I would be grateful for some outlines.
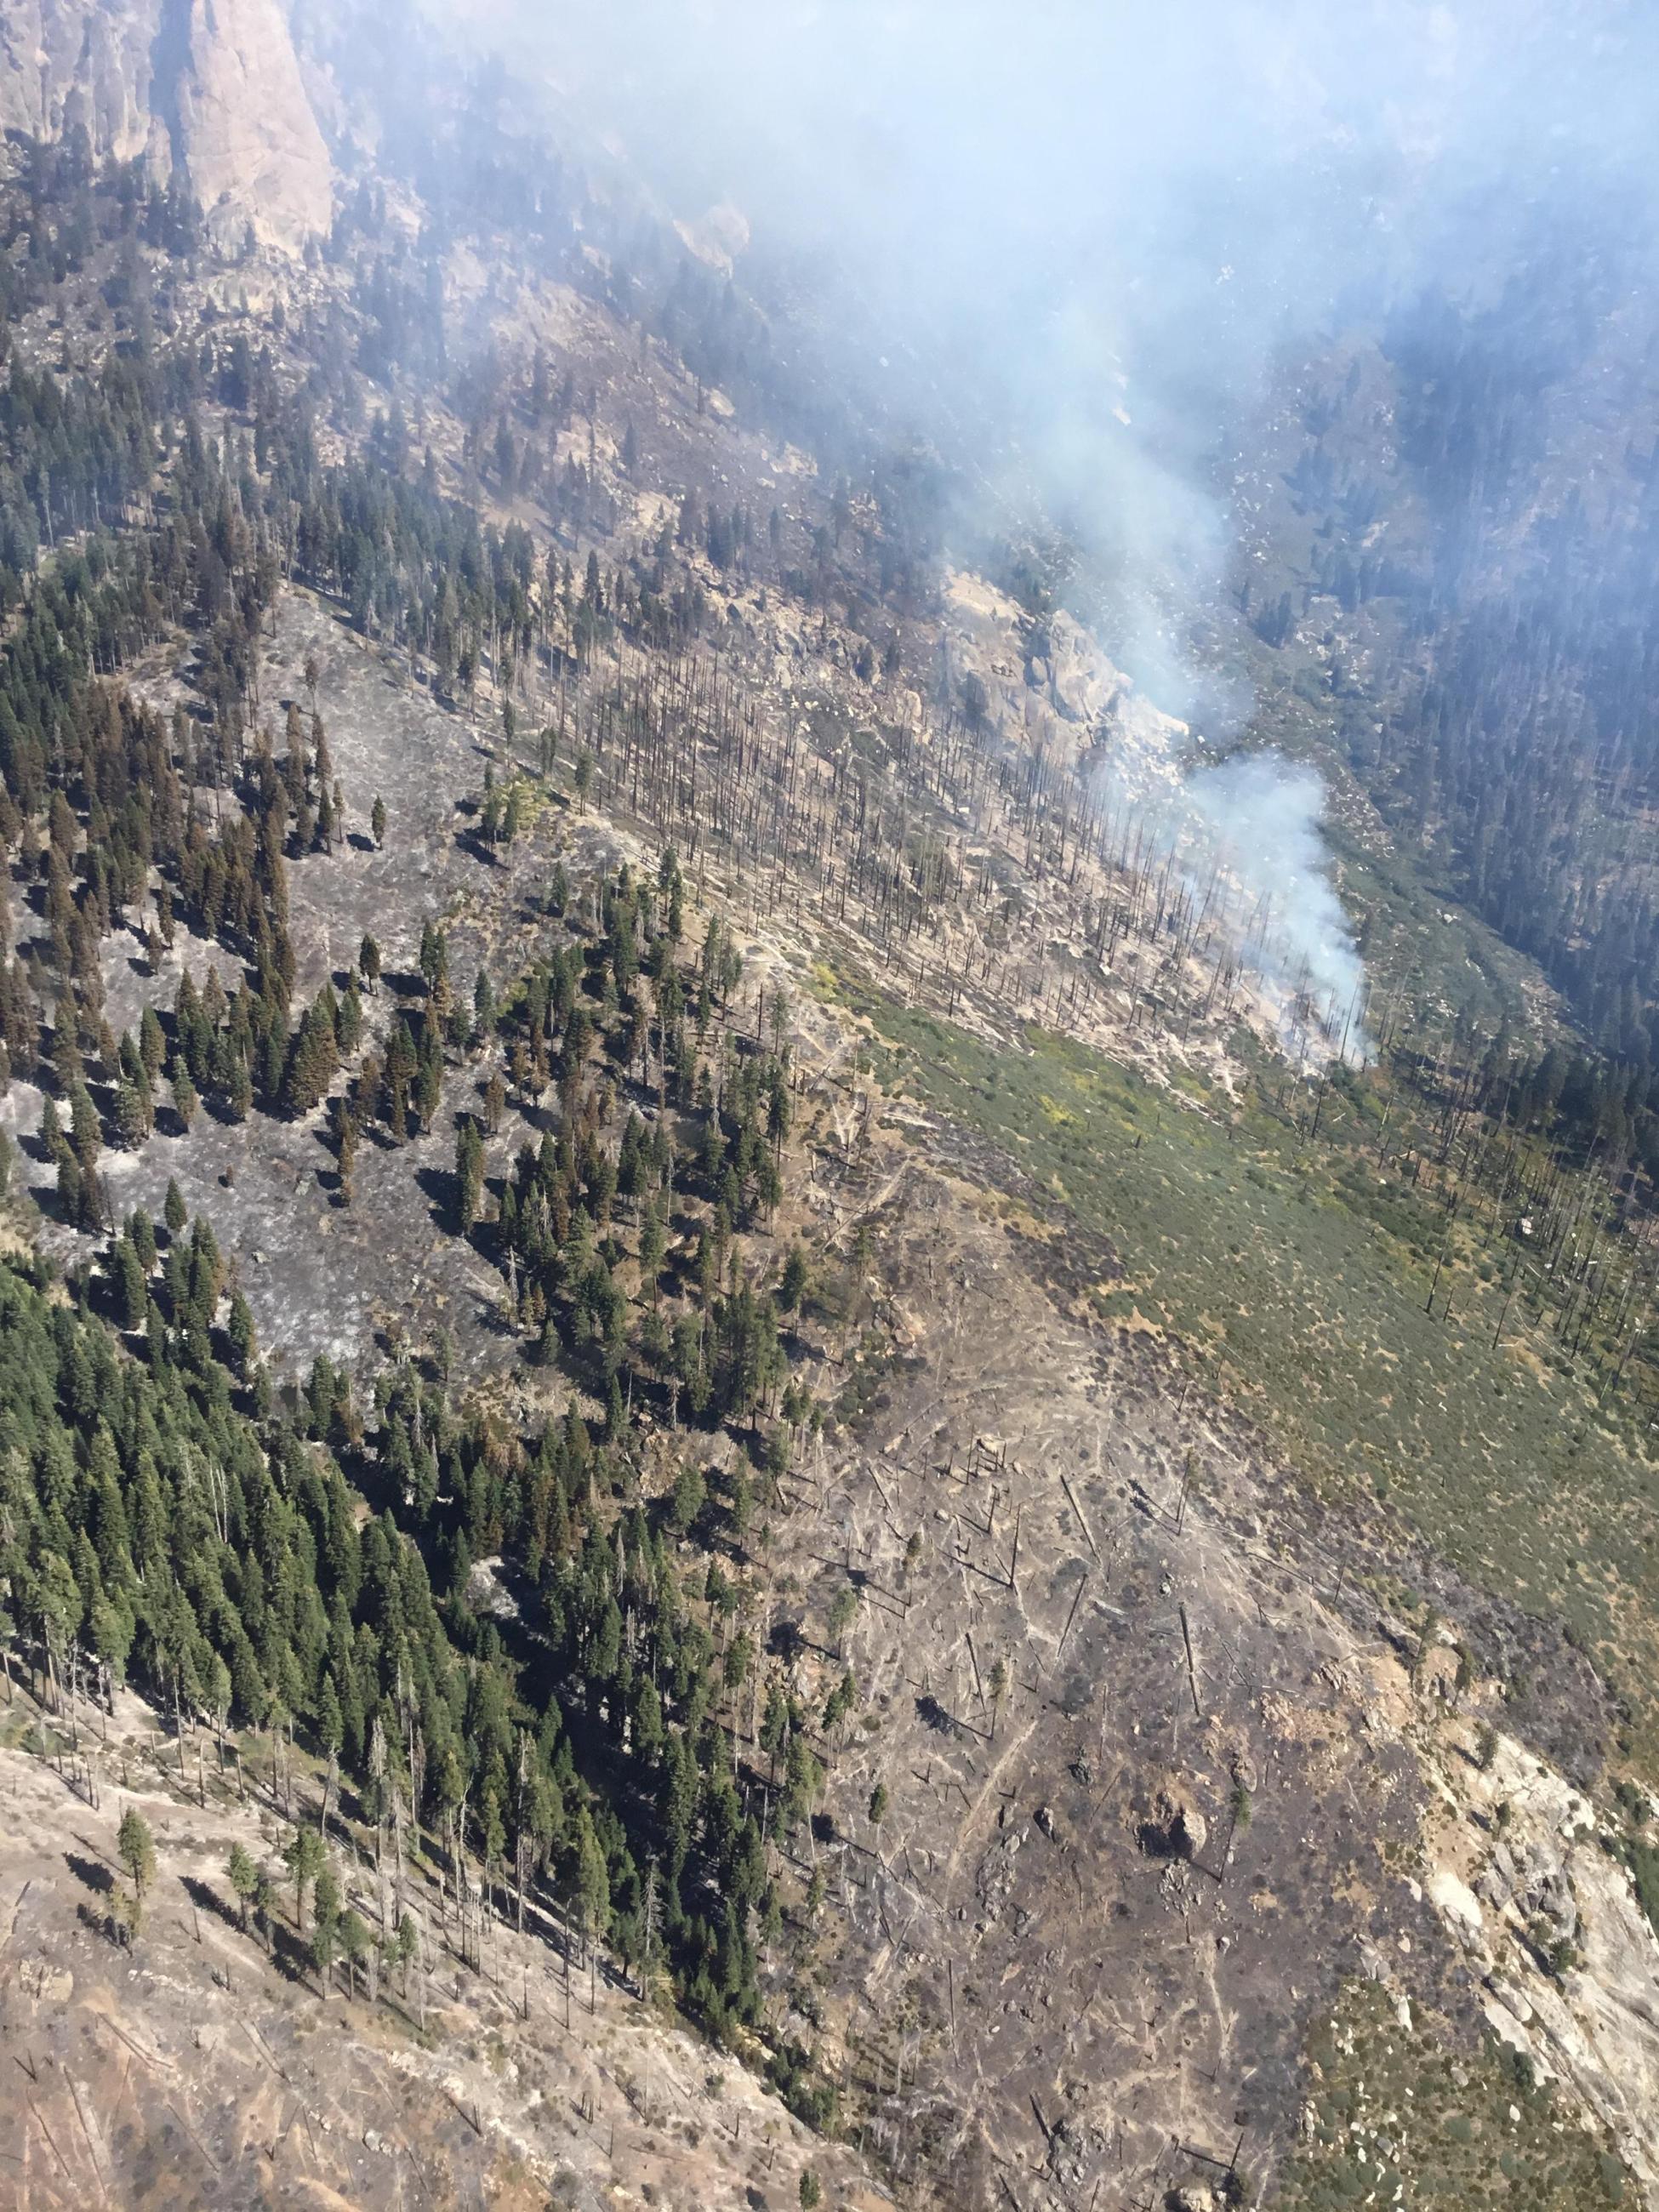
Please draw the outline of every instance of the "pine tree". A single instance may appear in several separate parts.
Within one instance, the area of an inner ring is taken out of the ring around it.
[[[159,1077],[165,1060],[165,1037],[159,1020],[153,1008],[147,1006],[141,1015],[138,1045],[140,1056],[146,1073],[152,1085]]]
[[[84,1177],[94,1173],[102,1143],[102,1130],[97,1112],[84,1083],[77,1079],[71,1086],[70,1095],[71,1115],[70,1144]]]
[[[341,1916],[338,1924],[339,1948],[347,1962],[350,1992],[355,1999],[359,1969],[368,1957],[371,1948],[367,1926],[355,1909],[348,1908]]]
[[[132,1883],[131,1917],[134,1934],[141,1929],[145,1893],[155,1879],[156,1856],[153,1836],[146,1820],[131,1807],[123,1815],[117,1833],[117,1853]]]
[[[240,1287],[232,1295],[227,1331],[236,1358],[237,1370],[244,1380],[249,1379],[257,1355],[257,1335],[252,1310]]]
[[[601,1934],[608,1929],[611,1909],[611,1887],[605,1857],[585,1806],[579,1813],[575,1853],[574,1886],[579,1916],[590,1960]]]
[[[303,1118],[313,1110],[328,1091],[337,1063],[337,1047],[334,1022],[321,994],[305,1015],[290,1051],[283,1093],[283,1109],[293,1118]]]
[[[125,1074],[118,1081],[115,1092],[113,1120],[118,1143],[125,1149],[134,1150],[142,1143],[148,1132],[148,1119],[143,1101],[136,1084]]]
[[[145,1272],[134,1245],[125,1235],[118,1240],[112,1253],[121,1327],[132,1331],[142,1327],[145,1316],[148,1291]]]
[[[457,1140],[457,1217],[460,1235],[468,1234],[477,1218],[482,1196],[484,1164],[482,1141],[477,1125],[469,1118],[461,1122]]]
[[[258,1887],[260,1877],[255,1863],[243,1845],[239,1842],[233,1844],[227,1863],[227,1878],[238,1902],[241,1929],[246,1933],[250,1905]]]
[[[283,1856],[295,1885],[295,1923],[297,1934],[305,1934],[305,1893],[307,1886],[314,1883],[325,1867],[325,1860],[322,1842],[315,1829],[304,1826],[297,1826]]]
[[[322,1996],[327,1996],[332,1964],[340,1947],[341,1895],[337,1881],[325,1860],[316,1870],[313,1886],[313,1928],[309,1948],[312,1965],[318,1977]]]
[[[787,1315],[799,1310],[808,1281],[808,1264],[804,1249],[798,1241],[792,1244],[787,1255],[778,1292],[779,1305]]]

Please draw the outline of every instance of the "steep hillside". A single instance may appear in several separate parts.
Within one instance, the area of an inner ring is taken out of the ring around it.
[[[270,7],[6,14],[15,128],[0,199],[9,377],[0,416],[0,2020],[12,2052],[0,2166],[21,2203],[1047,2207],[1659,2203],[1658,1917],[1651,1215],[1640,1179],[1576,1144],[1540,1026],[1507,1059],[1401,971],[1364,1012],[1314,988],[1245,854],[1184,852],[1155,833],[1189,737],[1027,568],[983,574],[951,536],[937,456],[855,422],[738,283],[611,161],[586,173],[538,109],[394,12],[380,82],[355,10]]]

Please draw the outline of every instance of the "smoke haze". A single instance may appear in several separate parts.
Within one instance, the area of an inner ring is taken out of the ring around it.
[[[1238,544],[1237,482],[1250,420],[1286,362],[1438,286],[1465,300],[1540,283],[1538,240],[1574,228],[1624,257],[1632,288],[1652,266],[1651,157],[1659,33],[1653,11],[1603,0],[1365,0],[1340,9],[1297,0],[1182,0],[1162,11],[1089,0],[621,0],[606,9],[471,0],[470,34],[549,81],[568,118],[624,151],[678,218],[735,208],[750,231],[737,274],[774,310],[782,307],[870,422],[927,438],[974,492],[963,531],[1041,523],[1061,531],[1081,556],[1073,596],[1149,698],[1223,751],[1245,728],[1252,702],[1225,647],[1240,619],[1227,587]],[[1200,873],[1206,824],[1228,848],[1249,902],[1268,897],[1301,936],[1287,956],[1316,997],[1346,1004],[1359,977],[1352,938],[1322,869],[1317,783],[1272,765],[1199,775],[1177,840]]]

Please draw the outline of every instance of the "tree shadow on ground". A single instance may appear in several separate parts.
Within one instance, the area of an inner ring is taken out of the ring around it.
[[[65,1851],[65,1863],[73,1875],[97,1896],[106,1898],[112,1896],[115,1887],[114,1878],[108,1867],[74,1851]]]

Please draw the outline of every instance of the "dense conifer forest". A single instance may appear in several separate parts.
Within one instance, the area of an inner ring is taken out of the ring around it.
[[[479,1239],[505,1273],[534,1359],[567,1367],[608,1411],[593,1426],[575,1408],[538,1437],[521,1437],[446,1389],[445,1360],[401,1356],[359,1404],[348,1376],[320,1359],[291,1413],[275,1407],[251,1316],[204,1218],[131,1217],[56,1304],[32,1262],[6,1262],[3,1392],[7,1625],[71,1717],[131,1679],[185,1724],[302,1735],[398,1853],[427,1832],[446,1854],[463,1951],[487,1944],[490,1915],[545,1886],[587,1943],[605,1940],[637,1975],[672,1970],[684,2002],[712,2029],[757,2018],[753,1949],[779,1926],[768,1854],[809,1818],[854,1690],[848,1676],[820,1715],[782,1695],[744,1620],[737,1568],[767,1533],[793,1451],[820,1416],[789,1376],[788,1329],[806,1285],[798,1254],[770,1289],[756,1290],[740,1263],[743,1233],[777,1203],[790,1094],[787,1060],[726,1023],[740,966],[715,925],[689,965],[679,952],[679,872],[669,853],[653,884],[618,878],[599,902],[603,932],[498,990],[485,976],[458,1003],[438,932],[429,937],[418,1039],[399,1021],[380,1068],[366,1060],[336,1126],[345,1202],[356,1136],[382,1125],[395,1142],[433,1053],[456,1049],[490,1072],[458,1135],[452,1229]],[[557,1085],[562,1134],[523,1152],[483,1226],[477,1127],[501,1112],[505,1083],[536,1094]],[[210,1086],[239,1012],[189,996],[174,1016],[172,1051]],[[317,1006],[296,1033],[288,1079],[321,1083],[343,1009]],[[717,1495],[704,1482],[699,1436],[720,1421],[742,1433],[745,1453]],[[818,2117],[827,2109],[797,2049],[776,2054],[780,2083]],[[477,1601],[481,1562],[522,1595],[505,1631]],[[60,1182],[67,1210],[93,1183],[68,1139]],[[659,1480],[665,1430],[679,1472],[654,1496],[641,1477]],[[712,1067],[689,1046],[720,1035]]]

